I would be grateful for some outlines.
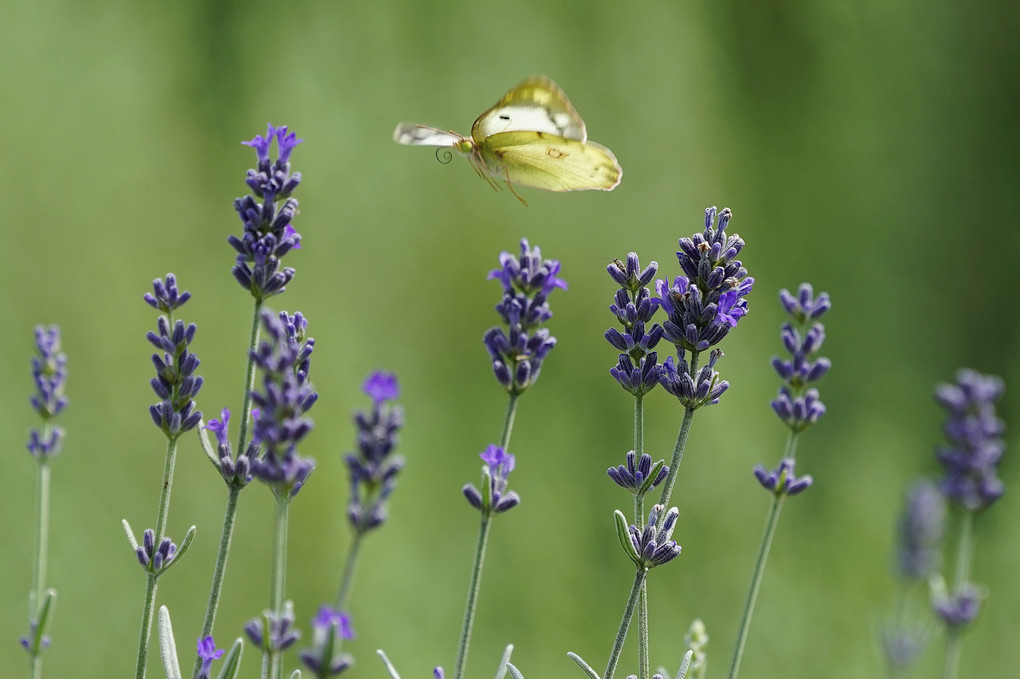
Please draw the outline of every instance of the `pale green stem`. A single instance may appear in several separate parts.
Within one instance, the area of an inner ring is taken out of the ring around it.
[[[461,631],[453,679],[463,679],[464,672],[478,596],[487,541],[491,520],[491,516],[483,514],[481,522],[469,586],[464,618]]]
[[[154,544],[158,547],[163,540],[167,521],[177,449],[177,438],[168,439],[156,524],[154,531],[155,536]],[[143,604],[143,616],[137,655],[136,670],[136,679],[143,679],[145,675],[149,636],[151,629],[152,614],[154,613],[157,574],[150,572],[147,575],[147,584],[145,598]]]
[[[761,541],[741,619],[740,626],[728,677],[732,679],[736,679],[745,646],[756,601],[764,573],[772,541],[776,531],[785,495],[774,496],[770,511]],[[792,432],[788,437],[784,457],[794,458],[798,436]]]
[[[647,572],[644,568],[637,568],[635,577],[625,610],[604,675],[602,679],[612,679],[616,669],[621,651],[624,644],[631,619],[640,596]]]
[[[41,455],[38,461],[37,490],[37,506],[36,547],[32,589],[30,595],[30,621],[39,624],[40,610],[44,595],[47,564],[50,497],[50,475],[49,459]],[[30,664],[32,679],[40,679],[42,675],[42,662],[41,653],[32,653]],[[49,433],[48,428],[43,431],[44,438]]]
[[[281,492],[274,492],[276,499],[276,512],[274,528],[273,556],[271,573],[270,594],[270,609],[275,612],[278,620],[282,615],[284,610],[285,587],[286,579],[288,518],[290,498],[289,492],[285,490]],[[270,679],[282,679],[282,651],[274,648],[268,655],[269,675]],[[264,655],[264,667],[266,659]]]
[[[219,549],[213,575],[207,607],[203,622],[201,638],[212,634],[222,588],[237,510],[239,493],[244,486],[235,486],[227,483],[228,493]],[[254,388],[255,364],[251,354],[257,346],[260,330],[260,319],[261,301],[255,300],[248,346],[245,385],[240,416],[238,441],[235,456],[243,455],[247,442],[247,434],[251,408],[251,396]],[[193,669],[193,677],[197,677],[200,672],[202,661],[197,655]]]
[[[662,483],[663,487],[659,502],[663,507],[667,507],[676,479],[678,469],[681,462],[695,411],[691,408],[686,408],[679,430],[673,454],[670,462],[667,476]],[[664,518],[666,513],[664,510],[660,518]]]
[[[363,534],[359,530],[353,537],[341,579],[338,594],[336,600],[336,606],[337,610],[344,611],[348,601],[353,581],[355,566],[359,553]]]
[[[501,437],[501,441],[500,445],[506,453],[507,451],[514,423],[519,394],[510,394],[508,405]]]
[[[649,641],[648,618],[647,583],[643,581],[640,592],[638,607],[639,640],[638,651],[639,679],[648,679],[649,667]],[[639,461],[644,452],[643,432],[644,424],[644,416],[643,399],[642,395],[636,395],[634,401],[634,452]],[[634,503],[635,525],[641,527],[644,523],[644,505],[643,494],[635,494]]]
[[[955,596],[961,592],[964,585],[968,584],[974,549],[973,528],[974,513],[965,510],[961,523],[956,553],[956,565],[951,595]],[[962,628],[950,628],[948,632],[943,669],[943,679],[957,679],[962,645]]]
[[[212,632],[221,592],[237,509],[239,494],[243,487],[228,484],[228,493],[220,543],[203,624],[199,639],[212,635]],[[197,677],[201,669],[202,659],[196,655],[196,660],[193,671],[193,677]]]

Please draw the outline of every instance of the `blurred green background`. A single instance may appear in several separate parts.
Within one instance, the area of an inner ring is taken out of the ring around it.
[[[140,531],[154,523],[164,444],[148,419],[152,310],[141,301],[153,278],[172,270],[194,297],[182,315],[200,326],[195,345],[206,382],[198,403],[208,416],[239,405],[250,300],[228,274],[234,255],[224,239],[242,230],[231,205],[255,156],[238,142],[285,123],[305,140],[294,155],[304,248],[287,256],[298,275],[273,308],[305,311],[317,342],[312,377],[321,395],[304,451],[319,467],[293,506],[288,590],[304,627],[320,602],[333,598],[348,541],[343,453],[352,443],[351,409],[367,405],[359,385],[370,369],[393,369],[401,379],[408,422],[399,451],[408,459],[387,527],[367,540],[353,598],[355,677],[384,677],[373,650],[383,646],[406,678],[453,662],[478,518],[460,496],[461,484],[478,481],[478,452],[498,437],[505,404],[479,339],[495,317],[498,286],[484,276],[524,236],[560,262],[571,289],[554,295],[551,328],[559,340],[538,383],[522,400],[511,447],[519,461],[512,483],[524,502],[493,529],[468,674],[491,677],[504,644],[515,642],[514,660],[528,678],[579,677],[568,649],[603,669],[633,575],[612,530],[611,512],[630,501],[604,474],[631,446],[631,400],[608,376],[616,354],[602,339],[614,286],[603,269],[632,249],[676,276],[676,240],[700,229],[706,205],[733,208],[731,228],[748,242],[741,258],[757,281],[748,316],[724,343],[720,370],[733,385],[719,405],[698,413],[675,494],[683,556],[650,578],[652,662],[676,670],[687,625],[699,615],[709,627],[711,676],[724,675],[768,501],[749,474],[752,465],[777,461],[785,433],[767,405],[779,385],[767,362],[779,350],[777,289],[809,281],[832,295],[825,350],[835,367],[819,386],[830,413],[802,439],[798,470],[815,475],[816,488],[787,506],[743,664],[747,677],[874,677],[881,667],[875,628],[892,607],[892,530],[906,485],[932,473],[941,417],[930,390],[963,365],[1005,376],[1010,389],[1001,405],[1011,444],[1001,471],[1009,492],[978,523],[974,578],[990,592],[978,625],[963,646],[962,677],[1004,677],[1018,664],[1020,474],[1017,470],[1018,315],[1014,306],[1018,253],[1018,5],[1014,2],[580,2],[300,2],[92,3],[0,0],[0,118],[5,128],[0,175],[5,190],[0,299],[0,425],[4,559],[0,565],[0,664],[19,677],[32,549],[34,466],[23,445],[34,418],[28,407],[33,324],[60,323],[70,363],[65,453],[54,463],[50,583],[59,593],[46,676],[127,676],[132,668],[144,581],[119,526],[125,517]],[[397,121],[418,121],[467,133],[475,117],[532,72],[550,75],[570,95],[595,140],[613,149],[626,173],[616,191],[559,195],[521,188],[531,207],[487,188],[462,160],[440,166],[429,150],[399,147],[390,140]],[[188,668],[207,593],[223,509],[224,487],[189,436],[181,449],[168,528],[177,539],[194,523],[199,535],[185,562],[160,583],[159,602],[169,606]],[[244,492],[216,633],[222,646],[267,605],[272,501],[263,486]],[[655,457],[669,457],[681,411],[661,390],[648,399],[647,444]],[[934,676],[943,645],[936,640],[915,676]],[[636,672],[636,646],[629,642],[618,676]],[[256,676],[258,661],[248,650],[243,676]],[[154,653],[149,674],[162,676]]]

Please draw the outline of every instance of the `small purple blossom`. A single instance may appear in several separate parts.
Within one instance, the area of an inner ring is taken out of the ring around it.
[[[1005,423],[997,417],[995,404],[1003,394],[1005,385],[1000,377],[982,375],[974,370],[959,370],[954,383],[938,385],[935,394],[936,401],[946,410],[946,420],[942,428],[949,442],[937,448],[936,454],[945,471],[940,487],[947,497],[966,511],[978,512],[991,506],[1004,492],[1004,485],[997,475],[998,466],[1005,449],[1003,437]]]
[[[725,230],[732,216],[728,207],[717,213],[716,207],[706,208],[704,232],[679,240],[680,250],[676,254],[684,274],[674,278],[672,284],[666,279],[657,280],[655,286],[657,296],[653,300],[666,311],[667,319],[662,324],[664,337],[679,349],[698,353],[718,344],[747,312],[747,296],[755,283],[737,258],[745,243],[739,236],[727,236]]]
[[[153,280],[153,293],[146,293],[142,298],[152,307],[165,314],[171,314],[186,303],[191,297],[190,292],[179,292],[174,274],[168,273],[164,280],[158,279]]]
[[[487,278],[499,280],[503,288],[503,296],[496,309],[506,327],[494,327],[485,333],[483,341],[489,353],[497,381],[513,395],[520,394],[537,380],[544,360],[557,342],[548,329],[538,327],[552,316],[547,299],[555,289],[566,289],[566,282],[556,276],[561,268],[557,260],[542,259],[540,248],[531,248],[526,238],[521,240],[520,259],[505,251],[500,256],[501,268],[491,271]]]
[[[253,477],[251,469],[252,461],[258,456],[259,450],[258,444],[253,440],[249,442],[244,452],[235,459],[229,439],[229,423],[231,412],[225,407],[221,412],[220,420],[212,419],[204,425],[206,429],[213,432],[217,440],[218,467],[223,478],[228,484],[242,487],[251,481]],[[256,415],[253,419],[258,419]]]
[[[515,491],[507,491],[508,477],[515,466],[515,456],[506,452],[502,447],[490,444],[480,456],[484,463],[482,489],[481,492],[471,484],[467,484],[463,487],[462,492],[471,505],[486,515],[508,511],[519,504],[520,498]]]
[[[723,352],[717,348],[710,351],[708,364],[699,368],[696,377],[692,376],[690,364],[686,359],[685,349],[678,349],[678,363],[674,363],[673,357],[668,357],[659,374],[659,381],[666,391],[676,397],[685,408],[694,409],[718,403],[719,398],[729,387],[729,381],[721,380],[719,373],[713,369]]]
[[[197,654],[201,662],[201,666],[195,679],[209,679],[211,675],[211,665],[213,660],[218,659],[223,656],[225,650],[216,648],[216,646],[212,636],[206,636],[197,640]]]
[[[757,465],[752,472],[764,489],[773,493],[776,497],[797,495],[805,490],[813,484],[813,479],[809,474],[799,477],[795,476],[795,460],[791,458],[784,458],[774,470],[768,471],[761,465]]]
[[[291,601],[286,601],[282,611],[265,610],[260,617],[249,620],[244,626],[244,631],[253,645],[267,652],[281,651],[288,648],[298,641],[301,635],[300,631],[294,628],[295,617]]]
[[[300,658],[313,674],[320,679],[339,675],[354,662],[350,655],[338,653],[339,641],[354,638],[348,615],[327,605],[322,605],[312,623],[312,647],[302,649],[299,653]]]
[[[29,627],[29,631],[27,635],[23,635],[19,637],[19,644],[27,651],[31,654],[36,654],[43,649],[48,648],[51,643],[51,638],[47,635],[42,635],[39,639],[38,649],[32,649],[38,632],[39,620],[31,620]]]
[[[660,460],[653,466],[651,456],[645,453],[637,460],[635,451],[629,451],[626,455],[626,466],[621,465],[607,469],[608,476],[618,485],[629,490],[636,495],[643,495],[660,484],[668,476],[669,467],[664,464],[664,460]]]
[[[252,358],[261,371],[261,388],[252,391],[252,402],[260,409],[253,425],[253,441],[261,450],[261,455],[251,461],[251,472],[272,487],[274,493],[286,493],[294,497],[315,467],[314,459],[300,457],[296,451],[297,444],[312,430],[312,422],[305,414],[319,398],[308,378],[310,358],[314,348],[314,339],[305,337],[306,319],[298,312],[292,316],[283,311],[277,317],[270,310],[263,310],[261,318],[267,337],[252,354]]]
[[[57,325],[45,326],[39,325],[34,328],[36,354],[31,361],[33,380],[36,390],[29,402],[44,422],[57,415],[66,407],[68,400],[64,393],[67,375],[67,356],[61,350],[60,329]]]
[[[604,334],[607,341],[619,352],[617,365],[610,369],[610,373],[624,389],[635,396],[642,396],[656,387],[661,368],[657,363],[657,355],[653,350],[663,335],[663,327],[651,321],[660,304],[652,299],[649,291],[645,286],[651,281],[658,269],[658,263],[653,261],[642,270],[636,253],[630,252],[626,264],[617,259],[606,268],[610,276],[620,285],[609,308],[622,327],[622,331],[616,328],[607,329]]]
[[[155,542],[155,532],[151,529],[146,529],[143,534],[143,541],[136,549],[136,555],[140,564],[146,571],[158,574],[170,566],[174,561],[178,553],[177,545],[173,543],[169,537],[163,537],[157,546]]]
[[[160,315],[157,320],[157,332],[149,331],[145,337],[158,351],[150,356],[157,375],[150,380],[150,386],[161,401],[148,407],[153,422],[171,441],[198,425],[202,418],[202,412],[195,410],[194,398],[203,386],[203,378],[194,374],[200,362],[196,355],[188,350],[197,329],[194,323],[186,326],[182,320],[174,321],[172,327],[170,315]],[[164,301],[153,305],[158,309],[161,305],[177,309],[191,296],[187,293],[178,294],[173,274],[167,274],[165,284],[158,279],[152,284],[156,293],[154,299]],[[165,296],[167,290],[172,290],[177,305],[170,305]]]
[[[295,273],[293,268],[281,266],[280,260],[291,250],[300,248],[301,237],[291,224],[298,211],[298,201],[290,196],[301,180],[300,173],[290,173],[289,158],[295,146],[302,141],[284,127],[277,128],[270,124],[266,136],[257,135],[253,140],[243,143],[256,149],[258,169],[248,170],[246,183],[255,195],[236,199],[233,204],[245,229],[241,237],[230,235],[227,242],[238,252],[232,273],[237,282],[259,300],[283,292]],[[271,143],[274,138],[277,142],[279,157],[274,163],[269,156]]]
[[[627,527],[625,517],[617,510],[614,514],[621,543],[628,555],[638,568],[648,569],[667,563],[680,555],[682,548],[671,537],[675,528],[679,512],[675,506],[665,514],[661,526],[657,525],[664,510],[664,505],[655,504],[649,513],[648,522],[640,528],[632,524]]]
[[[390,373],[374,372],[364,381],[363,391],[372,398],[371,412],[356,411],[354,421],[357,428],[355,452],[348,452],[343,458],[348,467],[351,490],[347,513],[348,519],[357,532],[364,533],[381,525],[387,518],[387,502],[396,485],[396,478],[404,465],[403,457],[390,455],[399,441],[398,433],[404,422],[403,408],[390,402],[398,396],[399,388],[395,375]]]
[[[934,594],[932,607],[937,617],[950,629],[958,629],[972,622],[977,616],[980,610],[982,596],[979,588],[971,583],[965,583],[954,592],[950,593],[944,591],[944,585]]]

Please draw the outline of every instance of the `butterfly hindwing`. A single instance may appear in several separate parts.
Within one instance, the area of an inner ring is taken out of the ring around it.
[[[481,149],[489,173],[494,177],[515,184],[553,191],[598,190],[612,190],[620,183],[622,171],[615,157],[609,149],[593,142],[582,142],[536,131],[501,132],[487,137]]]

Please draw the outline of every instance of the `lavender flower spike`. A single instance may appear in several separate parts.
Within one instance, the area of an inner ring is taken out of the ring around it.
[[[898,572],[905,578],[916,580],[925,580],[938,570],[941,552],[941,544],[945,530],[946,510],[945,500],[937,487],[929,481],[923,481],[916,484],[908,493],[898,528]]]
[[[30,398],[30,404],[44,422],[44,428],[30,430],[27,448],[31,455],[38,460],[46,460],[59,454],[64,433],[63,428],[49,425],[48,421],[63,411],[69,401],[64,394],[67,375],[67,356],[61,350],[59,326],[53,325],[46,327],[39,325],[34,330],[37,355],[31,360],[33,380],[36,390]]]
[[[959,370],[955,383],[939,385],[934,396],[947,413],[943,427],[948,443],[938,448],[936,454],[945,471],[940,487],[948,498],[964,510],[976,513],[991,506],[1004,492],[1004,485],[997,475],[998,466],[1005,449],[1003,435],[1006,424],[996,416],[995,404],[1003,394],[1005,386],[1001,378],[983,375],[973,370]]]
[[[301,632],[293,627],[295,620],[292,602],[288,600],[284,604],[283,611],[278,615],[275,611],[265,610],[260,617],[249,620],[244,626],[244,630],[252,644],[266,652],[282,651],[293,645],[301,636]]]
[[[657,272],[658,263],[654,262],[642,270],[636,253],[630,252],[626,264],[617,259],[606,268],[610,275],[620,286],[609,308],[622,327],[622,331],[616,328],[607,329],[604,334],[607,341],[619,352],[617,365],[610,369],[610,373],[624,389],[635,396],[642,396],[657,386],[661,367],[657,363],[657,354],[653,350],[663,335],[663,327],[651,321],[660,304],[652,299],[646,286]]]
[[[298,201],[290,196],[301,181],[300,173],[291,173],[289,159],[294,148],[302,141],[285,126],[278,128],[270,124],[265,137],[258,135],[250,141],[241,143],[255,148],[257,156],[257,169],[248,170],[246,183],[254,195],[236,199],[233,205],[243,224],[244,232],[241,237],[230,235],[228,241],[237,253],[232,273],[236,281],[258,300],[283,292],[295,273],[293,268],[281,266],[281,259],[291,250],[300,248],[301,236],[291,224],[298,211]],[[279,157],[275,162],[270,160],[270,147],[274,138],[277,143]]]
[[[714,366],[723,353],[720,349],[713,349],[709,355],[709,362],[699,369],[696,379],[690,373],[690,366],[686,358],[686,352],[682,349],[678,350],[679,361],[674,365],[673,357],[669,357],[663,365],[658,379],[666,391],[676,397],[685,408],[694,409],[718,403],[719,397],[729,388],[729,381],[721,380],[719,373],[714,370]]]
[[[785,349],[790,355],[790,359],[772,358],[772,367],[784,382],[771,405],[777,416],[795,433],[803,431],[819,420],[826,412],[825,404],[820,401],[818,389],[809,386],[825,375],[832,365],[828,358],[817,356],[825,337],[824,326],[816,320],[832,307],[828,294],[823,292],[814,298],[812,285],[803,282],[796,297],[783,288],[779,294],[782,305],[790,315],[793,322],[786,322],[781,329],[780,336]]]
[[[668,318],[663,323],[664,337],[680,349],[695,352],[703,351],[719,343],[747,312],[746,294],[750,294],[754,281],[737,258],[745,243],[739,236],[727,236],[725,230],[732,216],[728,207],[717,213],[716,208],[712,207],[705,210],[705,228],[703,232],[679,241],[680,249],[676,254],[684,275],[678,276],[670,283],[668,279],[657,280],[655,286],[658,296],[653,300],[664,309]]]
[[[636,462],[636,455],[635,451],[629,451],[626,456],[626,466],[622,465],[608,468],[608,475],[618,485],[629,490],[636,495],[643,495],[660,484],[668,474],[669,468],[664,464],[664,460],[660,460],[653,466],[650,455],[643,453],[640,460]]]
[[[667,563],[681,554],[682,547],[671,539],[679,513],[676,507],[670,509],[663,519],[661,527],[656,526],[664,509],[663,505],[655,504],[649,514],[648,521],[644,527],[640,528],[632,524],[628,526],[624,515],[618,509],[614,514],[619,539],[627,554],[639,569],[648,569]]]
[[[347,513],[348,519],[357,533],[362,534],[381,525],[387,519],[387,502],[396,485],[396,478],[404,465],[403,457],[391,454],[399,441],[398,433],[404,423],[403,408],[391,402],[400,394],[396,376],[390,373],[374,372],[364,381],[363,390],[373,401],[371,412],[366,413],[359,411],[355,413],[354,421],[357,428],[356,441],[356,451],[347,453],[344,457],[349,473],[351,492]]]
[[[335,653],[334,649],[339,645],[338,641],[354,638],[348,615],[327,605],[322,605],[312,623],[312,647],[302,649],[298,655],[314,676],[323,679],[339,675],[353,663],[353,658],[346,654]]]
[[[488,278],[499,280],[503,288],[502,300],[495,308],[506,327],[494,327],[485,333],[483,341],[490,355],[494,374],[498,382],[512,395],[519,395],[537,380],[544,359],[556,344],[548,329],[538,327],[552,316],[547,299],[556,288],[566,289],[566,282],[557,277],[561,264],[555,260],[542,259],[538,246],[532,249],[526,239],[522,239],[520,246],[520,259],[505,251],[500,256],[501,268],[491,271]]]
[[[171,441],[198,425],[202,418],[202,412],[195,410],[194,398],[203,386],[203,378],[194,374],[200,362],[196,355],[189,350],[197,329],[194,323],[185,325],[183,321],[177,319],[171,328],[170,316],[162,315],[157,318],[157,332],[147,332],[146,338],[158,351],[150,356],[157,375],[150,381],[150,386],[161,401],[148,407],[153,422]],[[165,284],[158,279],[153,284],[155,295],[146,295],[146,301],[156,308],[179,309],[190,297],[189,293],[178,293],[173,274],[167,274]]]
[[[218,659],[223,656],[225,650],[216,648],[216,646],[212,636],[206,636],[203,638],[199,638],[197,642],[197,652],[198,656],[201,661],[201,666],[195,679],[210,679],[211,673],[211,665],[213,660]]]

